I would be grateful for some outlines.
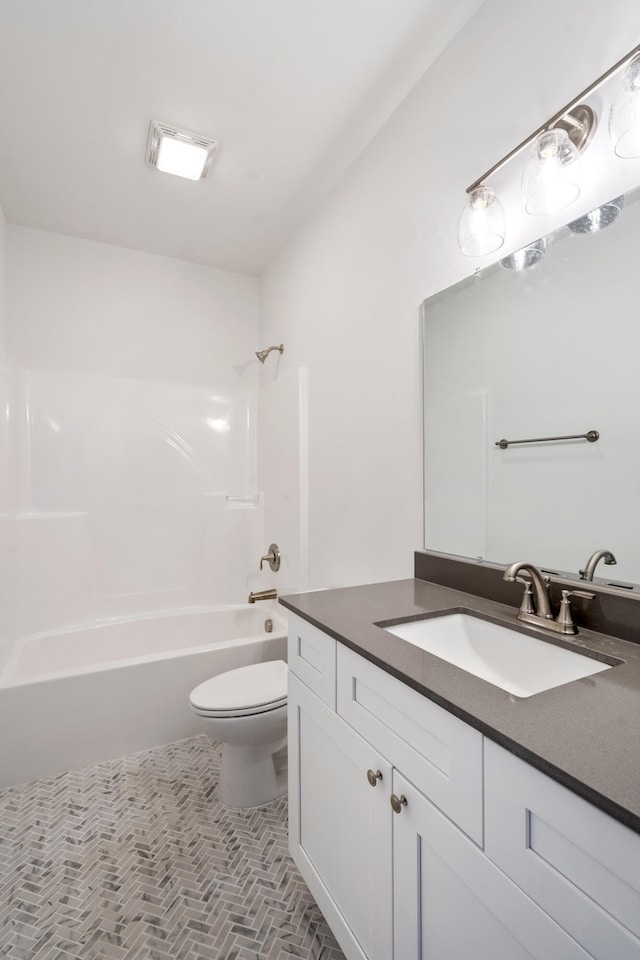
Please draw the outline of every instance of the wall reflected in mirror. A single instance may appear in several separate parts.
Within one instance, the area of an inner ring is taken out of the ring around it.
[[[618,565],[597,564],[596,583],[640,584],[640,268],[636,251],[640,232],[640,201],[628,193],[619,217],[599,232],[573,232],[565,227],[547,239],[544,256],[528,269],[504,269],[498,264],[424,302],[425,548],[503,563],[524,559],[576,579],[596,549],[612,550]],[[592,430],[599,431],[597,443],[578,440],[497,446],[502,437],[512,440],[582,434]]]

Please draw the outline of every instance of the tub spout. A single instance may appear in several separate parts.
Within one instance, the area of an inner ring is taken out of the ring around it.
[[[255,592],[250,592],[248,599],[248,603],[253,603],[264,600],[277,599],[277,593],[276,589],[273,588]]]

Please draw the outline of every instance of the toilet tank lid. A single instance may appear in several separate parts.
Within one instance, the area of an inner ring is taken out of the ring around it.
[[[210,679],[196,687],[190,694],[190,702],[195,708],[203,710],[228,710],[255,707],[287,699],[287,665],[283,660],[253,664],[231,670]]]

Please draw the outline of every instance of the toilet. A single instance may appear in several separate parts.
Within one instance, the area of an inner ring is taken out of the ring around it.
[[[220,799],[227,807],[246,808],[261,806],[287,792],[287,763],[277,763],[275,758],[286,746],[287,722],[287,664],[279,660],[254,664],[231,670],[214,677],[197,686],[190,694],[190,706],[197,717],[202,730],[213,739],[223,743],[219,788]]]

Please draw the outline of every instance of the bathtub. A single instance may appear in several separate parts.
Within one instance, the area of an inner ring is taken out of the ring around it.
[[[221,672],[251,663],[286,658],[286,621],[273,604],[260,603],[162,612],[149,616],[96,622],[61,633],[41,634],[18,639],[0,677],[0,788],[62,772],[188,737],[201,732],[188,706],[188,693],[198,683]]]

